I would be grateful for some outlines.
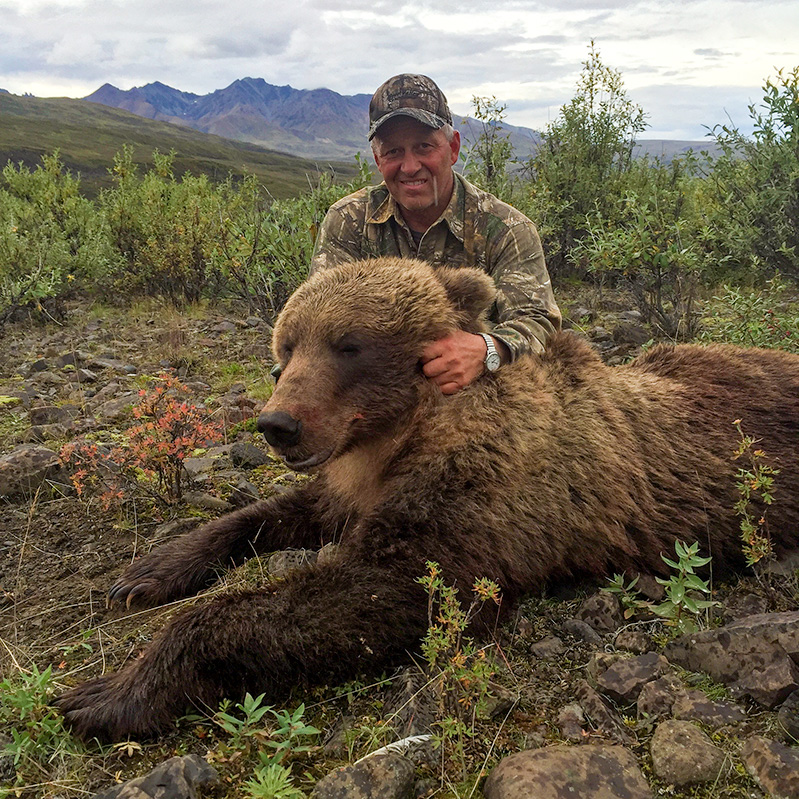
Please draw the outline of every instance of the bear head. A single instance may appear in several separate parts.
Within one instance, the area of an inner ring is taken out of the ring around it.
[[[275,451],[295,470],[313,470],[365,441],[390,432],[412,412],[429,386],[421,371],[420,358],[425,345],[458,328],[477,333],[484,328],[482,317],[495,295],[494,283],[484,272],[469,268],[436,268],[419,261],[391,257],[348,263],[316,273],[290,297],[276,323],[273,336],[274,359],[281,369],[279,381],[257,424]]]

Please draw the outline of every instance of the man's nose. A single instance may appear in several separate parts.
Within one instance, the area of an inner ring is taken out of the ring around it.
[[[417,156],[413,152],[404,153],[401,169],[404,174],[414,174],[420,169],[421,165]]]

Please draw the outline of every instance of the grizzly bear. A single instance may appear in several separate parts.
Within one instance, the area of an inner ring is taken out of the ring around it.
[[[260,590],[226,594],[178,613],[142,655],[120,670],[71,689],[57,701],[68,722],[81,736],[112,740],[157,734],[190,703],[213,709],[221,698],[263,692],[272,700],[303,683],[344,681],[359,672],[383,670],[410,657],[427,627],[427,595],[417,581],[429,559],[439,562],[446,580],[467,592],[476,578],[489,577],[501,586],[505,611],[523,593],[538,590],[549,580],[622,571],[662,572],[661,553],[673,550],[674,540],[699,541],[715,572],[743,565],[735,513],[737,418],[779,469],[777,502],[768,510],[772,542],[779,553],[795,544],[799,528],[799,355],[721,346],[659,346],[628,366],[608,368],[582,339],[566,332],[553,338],[544,356],[526,356],[448,397],[424,377],[418,362],[425,344],[456,328],[478,332],[495,292],[488,276],[470,268],[433,268],[420,262],[386,258],[343,265],[314,275],[289,299],[274,329],[273,350],[283,373],[258,423],[273,448],[293,470],[317,473],[316,479],[207,524],[131,564],[110,591],[111,603],[154,605],[194,594],[214,581],[219,564],[239,564],[251,555],[292,547],[317,548],[331,541],[339,544],[335,558]]]

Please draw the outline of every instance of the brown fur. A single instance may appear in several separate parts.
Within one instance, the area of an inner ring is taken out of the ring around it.
[[[206,707],[247,690],[274,698],[301,682],[342,680],[363,669],[378,670],[402,660],[415,649],[426,627],[426,595],[416,582],[429,558],[442,564],[446,578],[466,591],[476,577],[487,576],[502,585],[505,606],[551,579],[624,570],[662,571],[661,552],[672,550],[675,539],[698,540],[718,571],[743,565],[734,514],[736,417],[781,470],[776,504],[769,510],[770,530],[778,552],[795,545],[799,522],[799,356],[719,346],[658,347],[626,368],[607,368],[588,345],[568,333],[555,337],[544,356],[523,359],[447,398],[422,376],[418,362],[424,344],[453,328],[479,329],[478,313],[492,301],[491,281],[475,270],[437,270],[417,262],[386,259],[352,264],[318,274],[296,292],[278,320],[273,343],[284,372],[260,422],[289,464],[320,472],[316,481],[217,520],[133,563],[111,590],[111,600],[154,605],[194,593],[214,580],[215,563],[240,563],[253,552],[341,543],[335,561],[289,578],[274,589],[224,596],[180,613],[141,657],[121,670],[73,689],[58,701],[68,721],[82,735],[113,739],[157,733],[190,701]]]

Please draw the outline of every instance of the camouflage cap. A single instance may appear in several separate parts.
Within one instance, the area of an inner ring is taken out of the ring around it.
[[[369,109],[370,128],[368,137],[371,141],[380,126],[395,116],[407,116],[413,118],[434,129],[438,129],[447,124],[452,124],[452,117],[446,98],[434,81],[427,76],[415,74],[400,74],[389,79],[377,89],[372,98]]]

